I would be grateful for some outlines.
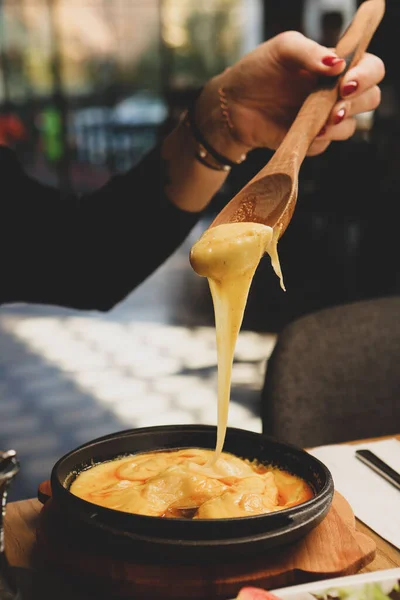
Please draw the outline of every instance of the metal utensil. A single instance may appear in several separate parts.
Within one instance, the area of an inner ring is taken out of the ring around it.
[[[360,449],[355,452],[356,457],[390,483],[400,490],[400,474],[388,465],[371,451],[366,449]]]
[[[4,520],[6,512],[6,505],[9,488],[14,478],[17,474],[19,470],[19,463],[14,450],[0,451],[0,498],[1,502],[0,519],[0,600],[22,600],[21,595],[13,576],[5,554],[4,525]]]

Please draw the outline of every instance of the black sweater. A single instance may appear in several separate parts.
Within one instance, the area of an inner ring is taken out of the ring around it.
[[[20,302],[58,305],[76,309],[108,311],[125,297],[171,255],[183,241],[198,220],[201,213],[189,213],[176,208],[164,193],[163,161],[158,147],[148,154],[140,163],[125,174],[116,176],[98,190],[86,195],[62,197],[59,191],[36,180],[26,174],[12,151],[0,145],[0,224],[0,252],[2,264],[0,283],[0,304]]]

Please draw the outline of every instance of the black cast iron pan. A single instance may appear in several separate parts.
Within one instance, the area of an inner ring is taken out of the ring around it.
[[[74,496],[68,488],[79,472],[91,465],[125,455],[140,452],[191,447],[214,449],[216,441],[216,427],[205,425],[176,425],[151,427],[118,432],[89,442],[70,452],[58,460],[51,473],[51,490],[53,507],[69,530],[74,530],[84,543],[110,548],[115,553],[146,557],[156,556],[168,560],[186,562],[211,561],[220,560],[222,551],[225,560],[256,554],[275,547],[290,544],[301,538],[322,521],[329,511],[333,497],[334,487],[331,474],[325,465],[302,449],[261,434],[234,428],[228,428],[224,450],[242,458],[253,459],[279,467],[303,478],[314,489],[314,497],[300,505],[269,514],[239,518],[205,520],[169,519],[130,514],[99,506]]]

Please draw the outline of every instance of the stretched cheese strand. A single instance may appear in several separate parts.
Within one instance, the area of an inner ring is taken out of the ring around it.
[[[190,260],[193,269],[201,276],[207,277],[213,301],[215,318],[218,362],[218,420],[216,449],[212,461],[216,461],[222,452],[227,428],[233,358],[237,339],[243,319],[244,312],[252,280],[260,260],[266,252],[270,255],[273,268],[280,279],[281,287],[285,290],[277,252],[277,244],[280,232],[262,224],[242,222],[221,225],[207,230],[191,249]]]

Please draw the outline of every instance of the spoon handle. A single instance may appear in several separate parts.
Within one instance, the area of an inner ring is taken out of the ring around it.
[[[307,97],[298,113],[296,118],[276,152],[269,163],[273,162],[275,169],[278,162],[284,162],[287,166],[291,166],[292,171],[296,176],[310,146],[328,118],[330,113],[338,98],[340,81],[347,70],[358,63],[368,46],[385,12],[385,0],[365,0],[355,14],[350,24],[341,37],[336,47],[336,52],[338,56],[346,60],[346,68],[338,77],[332,78],[324,76],[318,88]],[[261,170],[257,177],[264,174]]]

